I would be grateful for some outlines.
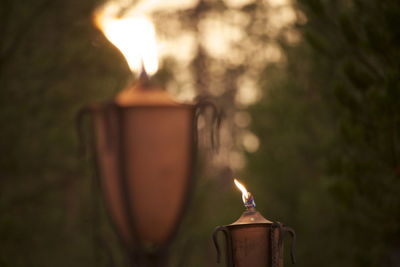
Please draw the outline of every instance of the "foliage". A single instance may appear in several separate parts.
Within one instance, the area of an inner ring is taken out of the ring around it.
[[[362,1],[298,0],[296,10],[298,26],[281,29],[271,28],[274,13],[265,1],[257,1],[241,7],[231,7],[220,1],[200,1],[195,8],[179,14],[155,14],[161,27],[176,32],[193,31],[196,36],[202,36],[205,24],[213,26],[216,18],[238,27],[245,32],[229,54],[217,59],[200,40],[191,62],[179,68],[171,58],[159,74],[159,79],[184,91],[186,87],[196,87],[199,93],[214,96],[224,108],[227,118],[222,138],[225,142],[225,151],[240,150],[240,137],[248,125],[235,125],[235,115],[246,106],[235,103],[241,78],[258,78],[264,94],[259,103],[248,109],[252,116],[252,129],[261,140],[258,152],[247,154],[248,167],[243,173],[244,181],[255,196],[259,209],[267,218],[279,220],[294,227],[298,234],[298,266],[399,266],[399,174],[400,102],[399,80],[400,4],[394,0],[376,1]],[[77,142],[74,130],[74,118],[78,109],[87,103],[107,99],[123,87],[130,74],[121,56],[92,25],[91,14],[100,1],[17,1],[5,0],[0,3],[0,108],[0,149],[0,266],[125,266],[125,261],[93,183],[90,162],[77,157]],[[209,163],[206,175],[198,171],[198,182],[193,203],[173,248],[171,261],[173,266],[215,266],[210,234],[215,226],[232,222],[241,212],[240,197],[232,186],[232,153],[218,160],[230,163],[216,172]],[[285,58],[266,65],[271,46],[276,50],[277,43]],[[179,76],[192,78],[190,85],[184,80],[172,80],[171,75]]]
[[[2,1],[0,5],[1,14],[0,71],[0,121],[1,125],[0,140],[1,153],[0,158],[0,266],[80,266],[95,265],[93,254],[93,226],[97,227],[92,215],[91,183],[86,177],[90,177],[86,167],[89,163],[83,159],[78,160],[74,120],[77,110],[90,101],[104,99],[122,86],[114,77],[126,78],[127,74],[119,60],[118,55],[92,26],[91,14],[98,1],[71,2],[67,1]]]
[[[254,129],[262,139],[263,146],[251,159],[250,173],[260,177],[262,187],[269,196],[267,202],[284,203],[276,213],[287,221],[295,223],[300,235],[300,263],[305,266],[398,266],[399,228],[399,214],[400,200],[398,193],[400,189],[399,172],[400,109],[399,66],[399,32],[398,28],[400,5],[395,1],[335,1],[301,0],[299,4],[299,18],[306,17],[307,23],[298,27],[305,39],[300,45],[289,47],[286,41],[282,43],[287,53],[287,65],[277,72],[278,67],[265,69],[264,100],[252,109]],[[287,188],[281,188],[283,184],[287,184]]]

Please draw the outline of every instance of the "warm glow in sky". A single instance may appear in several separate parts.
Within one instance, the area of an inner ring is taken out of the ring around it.
[[[237,73],[233,84],[234,104],[242,108],[253,104],[261,99],[262,93],[259,87],[258,77],[267,64],[284,62],[285,56],[277,40],[283,29],[292,29],[283,34],[292,43],[297,43],[300,37],[296,30],[290,27],[297,19],[298,14],[294,10],[292,0],[264,0],[257,3],[257,9],[252,13],[243,11],[242,7],[249,4],[256,3],[256,0],[222,0],[227,8],[221,11],[212,9],[201,14],[193,25],[184,25],[177,12],[185,12],[196,7],[200,0],[140,0],[136,1],[124,0],[108,0],[96,15],[96,22],[110,41],[125,55],[130,68],[134,70],[140,69],[143,60],[147,72],[151,74],[156,72],[158,67],[157,54],[160,59],[172,58],[174,65],[172,70],[174,77],[165,87],[180,100],[191,101],[200,92],[193,69],[193,60],[201,49],[206,53],[210,82],[204,92],[217,97],[227,92],[226,70],[244,67],[242,71]],[[218,163],[227,164],[233,169],[241,169],[245,164],[244,156],[239,150],[235,151],[229,148],[237,140],[233,140],[231,132],[225,132],[222,126],[221,131],[221,138],[222,142],[220,152],[214,159]],[[238,139],[242,149],[250,153],[257,151],[260,145],[260,141],[257,136],[247,130],[248,120],[236,115],[235,120],[236,126],[243,130]],[[154,18],[159,32],[156,43],[156,33],[153,25],[149,20],[154,14],[161,15]]]

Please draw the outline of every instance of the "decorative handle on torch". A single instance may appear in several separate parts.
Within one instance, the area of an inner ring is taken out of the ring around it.
[[[211,121],[210,130],[210,138],[211,148],[216,152],[218,152],[219,148],[219,138],[218,131],[220,127],[222,118],[222,111],[218,109],[218,108],[215,103],[210,100],[199,98],[198,97],[198,101],[196,105],[195,124],[196,129],[195,133],[196,133],[195,139],[197,144],[198,135],[197,134],[198,120],[200,116],[201,115],[205,115],[207,109],[210,109],[211,113],[211,118],[210,116]]]
[[[290,253],[291,257],[291,260],[293,264],[296,264],[295,251],[296,239],[296,235],[295,231],[292,228],[285,226],[283,228],[284,233],[289,233],[291,236],[291,249]]]
[[[273,222],[270,229],[271,255],[271,265],[272,267],[276,267],[280,266],[279,263],[280,257],[284,256],[280,254],[283,252],[281,251],[284,239],[285,234],[288,233],[290,234],[292,239],[291,246],[291,250],[290,252],[292,264],[296,264],[295,254],[295,250],[296,236],[295,231],[291,228],[283,225],[282,223],[278,222]],[[278,238],[276,238],[275,233],[276,230],[280,231],[279,232]]]
[[[213,235],[213,239],[214,245],[216,249],[217,253],[217,263],[220,263],[221,259],[221,250],[219,245],[217,236],[220,231],[224,233],[225,238],[226,248],[227,253],[226,256],[227,266],[233,266],[232,244],[232,242],[230,234],[227,228],[223,226],[219,226],[214,230]]]

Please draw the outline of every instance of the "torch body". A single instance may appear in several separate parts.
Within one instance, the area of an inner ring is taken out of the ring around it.
[[[176,107],[164,106],[157,106],[119,107],[115,105],[96,114],[97,140],[99,155],[99,165],[102,176],[101,185],[114,220],[124,239],[130,244],[133,240],[137,244],[139,239],[146,246],[155,244],[162,245],[167,242],[177,225],[185,204],[190,184],[191,172],[194,151],[193,140],[193,128],[194,106],[184,105]]]
[[[295,236],[294,231],[290,228],[285,226],[278,222],[273,222],[266,219],[258,212],[254,209],[244,212],[240,218],[235,222],[229,225],[217,227],[212,235],[217,252],[217,262],[220,262],[221,252],[217,237],[218,233],[223,232],[225,239],[225,258],[227,267],[284,267],[283,252],[283,240],[285,233],[289,233],[293,237],[291,250],[292,262],[295,263],[294,254],[294,250]]]
[[[233,262],[235,267],[283,267],[283,243],[279,241],[281,237],[278,229],[273,229],[271,224],[249,224],[245,225],[241,225],[227,226],[231,234],[232,247],[233,251]]]

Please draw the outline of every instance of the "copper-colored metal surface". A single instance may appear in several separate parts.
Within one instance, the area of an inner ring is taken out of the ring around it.
[[[213,235],[214,243],[217,250],[217,260],[219,263],[221,251],[218,243],[217,236],[219,232],[224,233],[226,250],[225,257],[227,267],[283,267],[283,236],[285,232],[289,232],[294,235],[294,231],[286,227],[279,223],[270,221],[266,219],[257,211],[253,208],[245,211],[239,219],[233,223],[225,226],[217,227]],[[292,259],[294,263],[294,248],[292,245]]]
[[[82,152],[86,151],[86,141],[83,125],[84,118],[91,114],[94,122],[94,137],[90,145],[93,162],[95,166],[94,175],[101,187],[108,211],[120,239],[128,251],[133,266],[161,267],[167,265],[168,246],[175,234],[185,212],[193,186],[197,139],[197,122],[200,115],[207,110],[212,110],[210,141],[213,149],[218,149],[219,138],[216,131],[220,125],[222,114],[208,98],[198,99],[196,104],[178,103],[167,93],[151,83],[145,72],[141,72],[138,82],[119,93],[113,101],[102,104],[95,104],[82,108],[78,113],[76,118],[78,134],[80,138]]]
[[[254,207],[244,211],[237,221],[231,224],[231,226],[237,225],[241,225],[246,224],[244,225],[251,224],[272,224],[273,222],[264,218]]]
[[[135,219],[137,231],[141,239],[149,245],[154,244],[164,244],[169,238],[178,222],[179,215],[186,200],[186,193],[189,183],[193,157],[192,152],[193,134],[192,130],[193,116],[193,107],[179,107],[155,108],[151,109],[145,108],[138,108],[126,111],[126,119],[124,127],[125,150],[124,155],[128,162],[126,172],[128,179],[127,185],[130,192],[132,214],[138,215]]]
[[[122,159],[120,157],[120,152],[117,145],[118,143],[119,129],[117,120],[118,116],[116,109],[105,106],[93,113],[96,131],[96,142],[97,160],[101,175],[100,181],[102,189],[111,217],[125,242],[130,243],[132,242],[132,233],[129,225],[125,208],[123,193],[119,180],[119,163]]]
[[[251,225],[244,225],[232,226],[228,227],[230,231],[232,237],[233,255],[233,259],[235,266],[240,267],[246,267],[250,266],[257,267],[262,267],[269,266],[268,261],[269,257],[268,252],[270,248],[268,240],[269,240],[269,233],[266,226],[262,224],[255,224]]]
[[[162,266],[166,265],[165,255],[167,246],[176,232],[188,202],[193,178],[193,171],[196,152],[196,141],[197,119],[200,105],[184,104],[175,102],[165,91],[151,85],[147,77],[142,75],[140,80],[133,86],[121,92],[112,102],[100,105],[93,105],[83,109],[78,115],[78,121],[82,120],[82,114],[91,114],[94,119],[95,142],[93,148],[95,152],[97,165],[100,174],[99,180],[107,206],[110,215],[120,238],[128,249],[133,264],[141,266]]]
[[[176,225],[186,199],[193,158],[193,125],[194,107],[186,105],[178,106],[150,107],[146,106],[125,108],[117,106],[105,110],[96,115],[98,154],[102,179],[102,186],[111,212],[117,226],[121,229],[123,236],[127,241],[132,242],[132,235],[138,235],[137,237],[146,247],[159,246],[167,242]],[[134,214],[135,229],[129,230],[129,214]],[[127,199],[124,199],[124,190],[129,191]]]

